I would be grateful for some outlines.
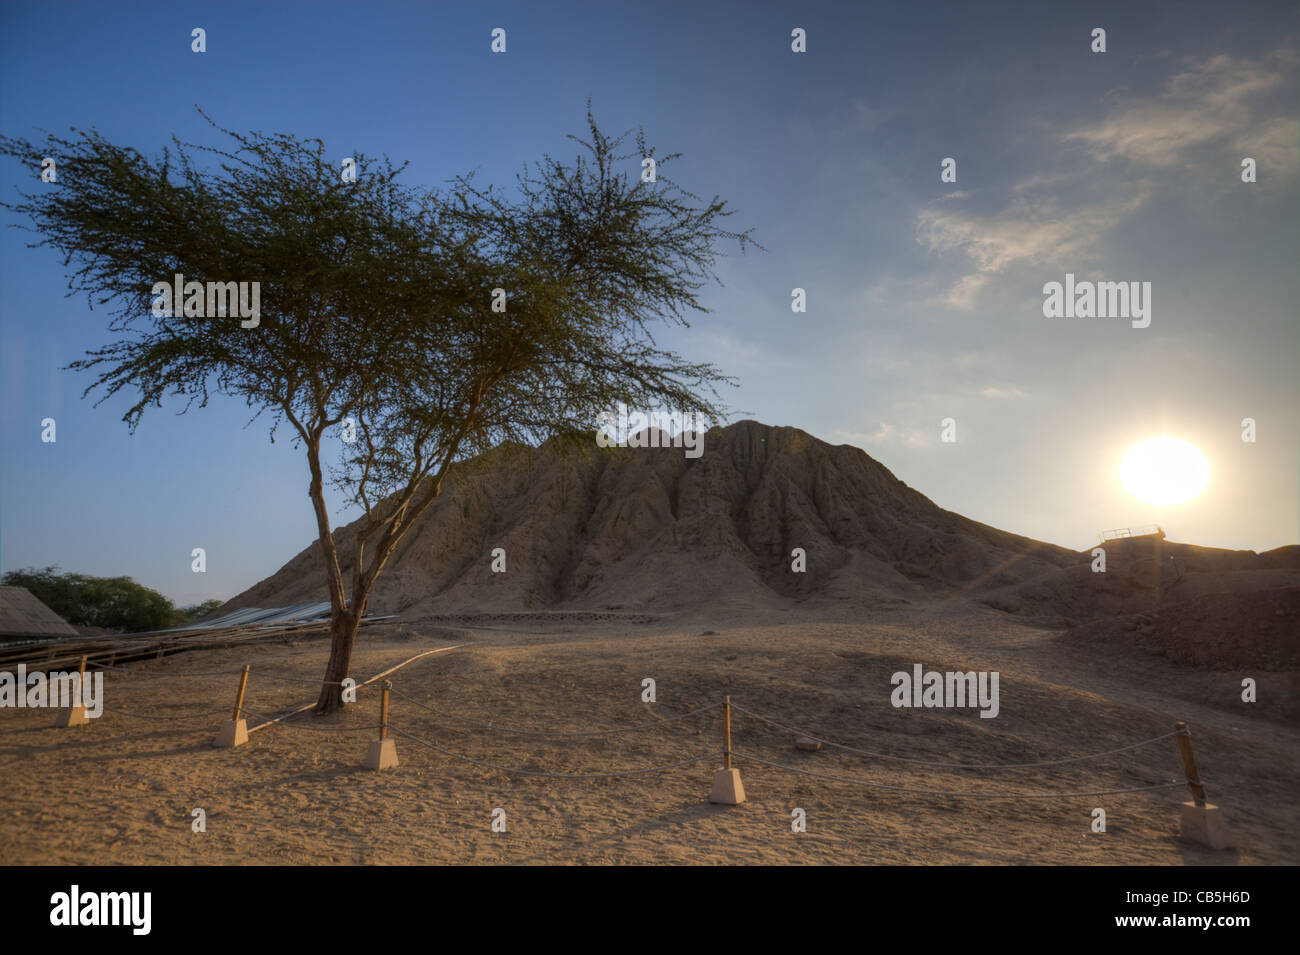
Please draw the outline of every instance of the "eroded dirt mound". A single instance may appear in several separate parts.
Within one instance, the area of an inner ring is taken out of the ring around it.
[[[1180,663],[1209,669],[1283,671],[1300,670],[1300,588],[1289,587],[1270,590],[1205,594],[1180,602],[1171,602],[1152,613],[1135,614],[1084,624],[1072,631],[1070,640],[1089,645],[1112,643],[1129,645]]]
[[[1094,572],[1092,551],[1080,552],[1073,566],[1046,572],[1038,578],[985,594],[979,599],[993,608],[1028,618],[1059,613],[1073,630],[1070,638],[1082,645],[1117,644],[1132,646],[1190,665],[1216,669],[1258,668],[1272,671],[1300,669],[1300,547],[1290,546],[1263,553],[1199,547],[1152,538],[1106,543],[1106,572]]]
[[[460,470],[396,552],[371,599],[370,610],[417,616],[440,612],[554,609],[668,611],[709,606],[723,611],[789,607],[810,600],[851,601],[859,607],[894,605],[933,594],[1015,584],[1075,561],[1069,550],[990,528],[938,507],[858,448],[827,444],[799,430],[745,421],[707,432],[702,457],[688,458],[682,448],[610,448],[563,454],[551,447],[494,452]],[[273,576],[233,599],[223,610],[324,599],[321,557],[313,543]],[[353,523],[336,533],[346,560],[360,524]],[[506,572],[492,573],[492,551],[505,550]],[[806,572],[793,572],[794,549],[803,549]]]
[[[1106,543],[1106,572],[1093,572],[1093,551],[1074,552],[988,527],[936,506],[858,448],[828,445],[799,430],[746,421],[707,432],[702,457],[688,458],[681,447],[589,449],[576,452],[514,446],[486,454],[455,472],[440,497],[401,544],[380,580],[368,609],[416,620],[455,614],[470,627],[500,613],[664,614],[707,609],[723,616],[763,611],[870,615],[945,598],[974,599],[1034,626],[1073,631],[1081,642],[1133,641],[1185,664],[1218,668],[1295,666],[1295,594],[1300,585],[1300,546],[1259,554],[1137,538]],[[231,601],[222,612],[246,606],[278,606],[325,599],[321,558],[313,543],[275,574]],[[347,576],[359,522],[337,531]],[[493,551],[505,551],[506,572],[493,573]],[[795,548],[803,550],[804,573],[791,570]]]

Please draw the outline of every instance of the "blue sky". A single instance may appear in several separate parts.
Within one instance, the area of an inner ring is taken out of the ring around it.
[[[683,151],[672,178],[701,194],[722,194],[767,250],[725,258],[706,300],[714,311],[662,340],[688,357],[716,362],[741,382],[726,398],[745,416],[861,447],[942,506],[998,527],[1081,549],[1103,528],[1159,521],[1177,541],[1261,550],[1297,541],[1300,522],[1300,320],[1297,316],[1300,133],[1296,3],[759,4],[173,3],[0,3],[0,131],[21,137],[85,126],[153,155],[171,140],[214,141],[195,104],[226,126],[320,137],[340,159],[357,151],[409,160],[408,181],[432,185],[469,170],[501,183],[540,154],[573,155],[564,134],[582,131],[587,96],[605,129],[643,127],[660,151]],[[108,339],[105,313],[65,295],[66,275],[53,251],[27,249],[28,233],[0,229],[0,568],[52,564],[92,574],[128,574],[182,602],[232,595],[274,571],[315,537],[303,458],[228,398],[183,416],[155,410],[132,437],[120,419],[124,400],[96,406],[80,396],[89,379],[61,368]],[[1136,441],[1166,432],[1197,444],[1211,461],[1210,485],[1187,504],[1157,509],[1126,494],[1116,478],[1120,455]],[[1082,279],[1152,282],[1152,325],[1141,330],[1122,320],[1044,318],[1042,286],[1070,272]],[[3,195],[36,182],[36,170],[0,165]],[[207,574],[190,573],[190,550],[207,549]],[[1240,182],[1240,160],[1257,159],[1258,182]],[[507,53],[489,52],[492,28],[507,30]],[[190,52],[191,28],[207,30],[207,53]],[[1093,27],[1107,29],[1107,53],[1089,51]],[[806,29],[808,53],[790,52],[792,28]],[[57,419],[57,443],[40,442],[43,417]],[[957,159],[957,182],[940,182],[942,158]],[[808,312],[791,313],[792,288],[807,290]],[[1257,419],[1258,441],[1240,440],[1242,418]],[[957,442],[940,441],[940,421],[957,420]],[[336,525],[357,516],[336,507]]]

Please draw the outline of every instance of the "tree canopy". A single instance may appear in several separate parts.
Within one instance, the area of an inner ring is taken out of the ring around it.
[[[725,242],[752,244],[751,233],[723,228],[730,211],[721,199],[702,200],[663,175],[677,155],[658,155],[639,133],[633,149],[600,131],[588,105],[586,136],[571,136],[579,155],[569,163],[546,156],[517,175],[514,190],[479,185],[469,173],[433,189],[403,184],[404,164],[354,153],[356,177],[347,177],[319,139],[214,128],[223,145],[174,143],[153,159],[89,130],[37,142],[0,136],[0,154],[19,159],[37,173],[45,156],[57,158],[57,181],[40,183],[6,206],[28,218],[40,241],[63,255],[71,292],[110,309],[113,340],[70,365],[93,376],[84,394],[132,396],[123,420],[134,431],[146,410],[171,399],[202,408],[214,393],[234,397],[270,420],[271,437],[285,425],[305,454],[336,633],[326,684],[344,674],[364,602],[398,542],[437,496],[450,465],[507,440],[534,444],[551,437],[590,436],[600,415],[622,401],[633,407],[666,407],[716,420],[726,414],[716,387],[728,379],[711,364],[691,362],[655,344],[652,323],[687,324],[689,314],[705,310],[700,297]],[[259,316],[252,326],[233,314],[187,315],[179,302],[159,313],[154,287],[180,274],[186,283],[259,283]],[[333,478],[364,514],[350,588],[344,580],[324,495],[322,449],[333,428],[344,437]],[[321,710],[337,706],[337,688],[322,690]],[[654,182],[640,175],[645,157],[655,158]]]

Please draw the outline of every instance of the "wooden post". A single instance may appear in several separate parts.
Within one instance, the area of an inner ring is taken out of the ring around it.
[[[1188,780],[1188,785],[1197,807],[1204,807],[1206,803],[1206,795],[1198,773],[1191,744],[1191,738],[1185,722],[1178,721],[1175,725],[1178,736],[1178,743],[1183,767]]]
[[[387,679],[382,685],[380,717],[380,734],[379,739],[370,742],[365,761],[365,767],[376,771],[397,767],[398,761],[394,740],[388,738],[389,693],[392,685]]]
[[[84,704],[80,701],[86,699],[85,680],[85,673],[88,657],[84,655],[80,657],[76,693],[68,708],[59,712],[54,723],[54,727],[68,727],[82,725],[88,722]]]
[[[723,751],[725,767],[715,772],[709,802],[717,804],[737,805],[745,801],[745,794],[739,771],[732,768],[731,723],[731,704],[729,695],[724,697],[723,714]]]
[[[724,767],[727,771],[732,769],[731,731],[730,708],[730,698],[729,695],[724,698],[724,706],[723,710],[724,722]]]
[[[1204,787],[1200,779],[1192,749],[1190,733],[1185,722],[1179,721],[1175,723],[1181,759],[1193,800],[1181,804],[1180,836],[1217,850],[1233,848],[1236,844],[1235,837],[1228,828],[1220,807],[1208,803]]]
[[[249,740],[245,721],[242,717],[242,711],[245,693],[250,670],[250,665],[245,665],[242,670],[239,688],[235,704],[233,718],[224,722],[217,736],[214,740],[214,746],[221,748],[231,748],[245,744]]]
[[[242,673],[237,698],[234,710],[233,721],[238,722],[241,718],[241,713],[250,667],[249,665],[244,665]]]

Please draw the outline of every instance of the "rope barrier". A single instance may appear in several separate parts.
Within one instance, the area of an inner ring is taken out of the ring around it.
[[[419,707],[442,717],[493,731],[543,738],[558,739],[582,738],[613,735],[645,729],[665,726],[693,716],[720,708],[724,704],[718,703],[708,705],[657,721],[613,729],[567,733],[523,730],[481,722],[442,712],[392,688],[390,692]]]
[[[914,794],[962,798],[999,798],[1034,799],[1089,797],[1148,791],[1186,785],[1185,781],[1177,781],[1149,786],[1090,792],[1058,793],[996,793],[936,791],[874,783],[805,770],[768,761],[733,750],[732,757],[802,775],[871,788]]]
[[[202,804],[206,797],[184,794],[164,793],[153,796],[147,793],[137,793],[120,790],[112,790],[107,793],[91,793],[78,788],[74,794],[76,798],[62,799],[57,803],[42,804],[37,812],[84,811],[87,807],[98,808],[103,804],[97,801],[110,796],[115,802],[119,800],[139,805],[143,805],[154,811],[161,811],[167,807],[162,804],[168,800],[182,806],[207,808]],[[115,814],[113,821],[118,821]],[[207,799],[210,804],[213,800]]]
[[[218,710],[211,709],[189,714],[177,716],[149,715],[129,712],[115,708],[104,706],[102,708],[105,712],[141,719],[168,721],[191,719],[201,716],[205,718],[222,713],[229,712],[225,709]]]
[[[265,726],[273,724],[284,726],[294,729],[316,732],[360,732],[373,731],[373,727],[369,726],[351,727],[328,727],[310,726],[289,722],[293,717],[307,710],[291,710],[277,717],[273,717],[255,712],[243,706],[241,713],[266,721],[258,726],[248,729],[250,733]]]
[[[109,664],[92,662],[88,666],[130,673],[137,676],[181,678],[204,676],[230,676],[239,674],[240,670],[174,672],[160,671],[153,672]],[[267,679],[275,681],[316,685],[342,686],[344,681],[328,681],[306,678],[282,676],[260,671],[257,674],[258,679]],[[367,685],[358,681],[355,688],[360,689]]]
[[[821,737],[798,727],[787,725],[727,700],[691,709],[663,719],[621,727],[575,732],[518,729],[447,713],[395,689],[385,681],[381,712],[380,741],[389,729],[408,740],[448,758],[512,776],[581,780],[635,777],[677,769],[723,756],[728,770],[733,758],[803,776],[884,791],[949,798],[1020,799],[1028,800],[1084,798],[1155,791],[1185,785],[1183,781],[1093,791],[1030,793],[933,790],[871,781],[809,770],[772,761],[731,749],[730,708],[769,726],[855,756],[946,770],[982,770],[995,771],[1060,766],[1129,752],[1185,733],[1180,722],[1175,731],[1105,751],[1048,760],[1016,763],[960,763],[901,756],[861,749]],[[659,728],[723,708],[725,749],[662,765],[643,768],[589,773],[564,773],[505,766],[452,751],[392,724],[388,719],[388,695],[390,691],[418,708],[442,718],[480,729],[542,740],[592,739]],[[313,704],[304,704],[273,717],[247,709],[242,703],[250,669],[178,673],[148,672],[100,662],[101,669],[131,672],[143,676],[228,676],[241,673],[239,694],[235,707],[235,719],[245,715],[263,721],[248,733],[276,724],[311,732],[340,734],[373,731],[371,726],[310,726],[292,721],[310,710]],[[106,712],[144,720],[177,721],[205,718],[225,710],[208,709],[176,716],[141,714],[104,706]],[[370,688],[382,678],[426,656],[458,648],[453,646],[427,651],[362,682],[353,682],[356,689]],[[258,676],[272,681],[319,686],[344,686],[344,681],[314,680],[259,672]],[[1193,767],[1187,770],[1189,780],[1202,784]]]
[[[379,673],[360,683],[355,684],[355,689],[369,689],[384,677],[416,661],[437,653],[457,649],[460,645],[438,648],[425,651]],[[312,708],[316,704],[306,703],[275,718],[258,717],[268,720],[247,730],[249,734],[284,721],[293,716]],[[322,685],[342,685],[341,682],[328,682],[322,681]],[[300,726],[296,728],[309,729]]]
[[[108,670],[127,672],[133,675],[142,676],[186,677],[197,676],[226,676],[238,674],[240,670],[206,671],[191,671],[184,673],[179,673],[163,671],[152,672],[124,666],[100,662],[90,661],[88,666]],[[154,662],[151,660],[143,662]]]
[[[345,681],[334,681],[314,680],[306,678],[289,677],[270,674],[260,670],[257,675],[259,679],[269,679],[275,681],[292,683],[309,684],[317,686],[343,686]],[[355,688],[359,690],[368,687],[366,683],[360,682],[354,680]]]
[[[736,704],[732,704],[732,708],[780,729],[800,735],[825,745],[863,756],[885,760],[952,769],[987,769],[991,770],[1014,769],[1058,765],[1108,756],[1134,749],[1178,735],[1175,731],[1112,750],[1061,759],[1025,763],[981,764],[949,763],[897,756],[858,749],[822,738],[800,729],[783,725]]]
[[[408,739],[443,755],[479,766],[512,775],[532,776],[550,778],[581,779],[616,778],[636,776],[677,768],[722,756],[722,751],[713,752],[671,764],[636,770],[617,771],[604,773],[553,773],[500,766],[446,750],[434,744],[406,732],[390,722],[388,728]]]

